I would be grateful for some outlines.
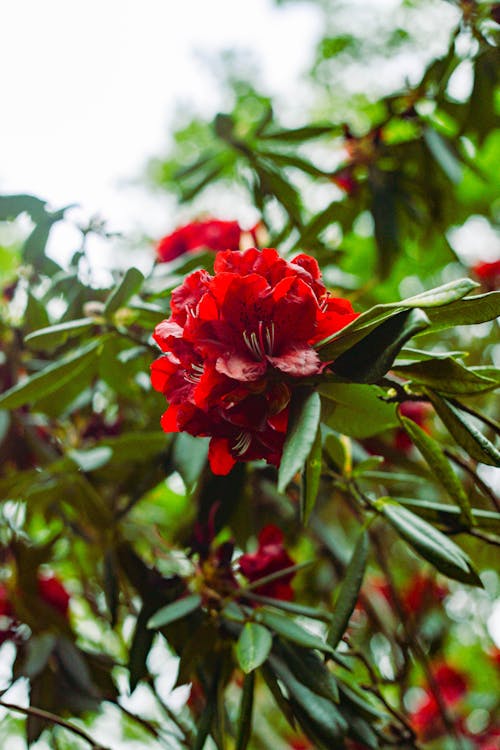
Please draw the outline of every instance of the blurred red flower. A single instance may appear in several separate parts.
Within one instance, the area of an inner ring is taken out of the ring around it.
[[[411,723],[418,736],[424,740],[431,740],[443,735],[446,730],[441,719],[441,714],[437,700],[430,688],[426,688],[420,703],[410,716]],[[436,687],[441,695],[444,705],[448,708],[455,706],[467,692],[468,684],[466,676],[452,666],[443,663],[434,667],[432,671]]]
[[[170,261],[188,252],[204,248],[212,251],[229,250],[235,251],[239,249],[242,230],[237,221],[225,221],[213,219],[208,219],[201,221],[195,221],[178,228],[173,232],[160,240],[156,247],[157,258],[160,263]]]
[[[400,406],[400,413],[404,416],[410,419],[427,432],[429,432],[428,424],[428,420],[431,409],[430,405],[424,402],[412,401],[405,401]],[[394,439],[394,447],[401,452],[407,453],[411,450],[413,443],[403,428],[397,428]]]
[[[284,570],[294,565],[294,561],[283,546],[284,539],[282,531],[274,525],[266,525],[261,531],[258,537],[259,546],[255,553],[242,555],[238,561],[241,573],[252,583],[277,572]],[[275,580],[253,589],[255,593],[284,601],[291,601],[294,595],[291,583],[295,573],[291,572]]]
[[[211,467],[215,474],[227,474],[236,462],[262,458],[275,465],[279,464],[288,421],[288,409],[293,388],[301,383],[303,378],[318,374],[325,368],[313,345],[330,334],[342,328],[357,316],[348,301],[332,297],[323,285],[317,261],[306,255],[300,255],[289,263],[281,258],[275,249],[268,248],[261,251],[253,248],[240,252],[219,252],[216,258],[213,277],[205,271],[194,271],[172,294],[171,304],[172,316],[155,327],[154,338],[165,354],[152,365],[152,386],[166,396],[170,406],[162,417],[162,427],[166,432],[187,431],[190,435],[211,436],[209,458]]]
[[[479,262],[472,267],[471,269],[480,282],[488,289],[492,291],[497,289],[500,285],[500,260],[489,262]]]
[[[447,587],[439,583],[432,577],[425,573],[416,573],[402,592],[402,602],[406,611],[414,615],[424,612],[442,602],[448,593]]]
[[[69,608],[70,597],[64,586],[56,576],[48,574],[39,574],[38,579],[38,592],[42,600],[51,607],[59,612],[62,616],[67,617]]]

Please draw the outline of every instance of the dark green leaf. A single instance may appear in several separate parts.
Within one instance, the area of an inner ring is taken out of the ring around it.
[[[332,653],[333,649],[323,639],[298,625],[293,619],[267,609],[259,609],[255,615],[255,620],[261,622],[274,632],[286,639],[306,648],[316,649],[328,653]]]
[[[319,395],[316,391],[302,391],[298,390],[292,399],[288,430],[284,446],[278,474],[278,488],[281,493],[286,487],[296,473],[301,470],[310,452],[314,442],[320,418],[321,402]]]
[[[82,318],[84,319],[75,320],[61,323],[32,332],[25,337],[25,342],[32,348],[36,350],[44,350],[49,351],[62,344],[72,337],[77,336],[83,333],[88,333],[95,326],[96,322],[93,318]]]
[[[54,634],[46,632],[39,635],[33,635],[29,640],[27,644],[25,657],[21,666],[20,675],[26,677],[31,680],[44,670],[53,651],[56,643],[56,638]]]
[[[268,629],[254,622],[247,622],[242,629],[236,645],[236,655],[241,669],[247,674],[253,671],[266,661],[272,646],[272,636]]]
[[[418,336],[461,325],[469,325],[478,324],[496,319],[500,314],[500,292],[496,291],[480,295],[471,296],[457,301],[444,307],[427,311],[428,316],[431,321],[431,326],[429,329],[419,332]]]
[[[112,457],[113,451],[109,446],[99,446],[86,450],[79,450],[75,449],[68,451],[66,455],[73,461],[74,461],[83,472],[91,472],[96,470],[107,464]]]
[[[93,682],[90,670],[81,650],[74,645],[67,637],[60,637],[57,641],[55,651],[62,667],[69,677],[71,683],[77,687],[80,692],[92,697],[99,697],[99,692]]]
[[[460,364],[450,357],[443,359],[435,359],[413,363],[408,365],[398,365],[393,368],[395,373],[409,379],[414,383],[426,386],[445,394],[470,394],[487,392],[496,388],[497,384],[494,380]]]
[[[463,514],[469,525],[473,524],[469,499],[459,479],[445,456],[441,445],[412,420],[400,415],[400,420],[404,429],[423,456],[436,480],[444,487],[450,496],[462,510]]]
[[[368,536],[364,528],[355,546],[349,563],[345,572],[334,608],[333,617],[327,638],[328,642],[333,649],[337,647],[346,629],[357,602],[367,564],[368,546]]]
[[[137,269],[133,267],[128,269],[118,286],[114,290],[107,299],[104,310],[105,315],[109,317],[121,307],[125,305],[133,295],[139,291],[144,280],[143,274]]]
[[[322,453],[321,432],[318,425],[315,439],[310,452],[306,460],[305,469],[302,476],[301,497],[301,515],[303,524],[307,524],[310,515],[314,508],[319,488],[322,466]]]
[[[343,352],[334,362],[331,369],[340,376],[355,383],[374,383],[380,380],[391,367],[397,355],[404,344],[418,332],[429,326],[429,320],[426,314],[420,309],[413,309],[400,312],[382,323],[351,348]]]
[[[494,466],[500,467],[500,451],[474,426],[460,409],[449,401],[440,397],[431,391],[426,391],[437,413],[455,440],[474,460]]]
[[[455,544],[442,533],[402,506],[388,499],[378,500],[380,511],[398,533],[410,546],[439,571],[445,575],[456,580],[473,585],[482,586],[480,579],[467,555]]]
[[[287,642],[281,642],[274,647],[276,651],[283,659],[288,667],[299,681],[315,693],[322,696],[335,703],[339,702],[339,693],[336,679],[324,662],[314,651],[308,650]]]
[[[102,344],[103,339],[97,339],[74,351],[62,359],[48,366],[41,371],[27,378],[4,393],[0,397],[0,408],[14,409],[28,403],[35,403],[42,398],[63,388],[67,383],[76,379],[81,372],[95,359],[97,366],[97,351]]]
[[[46,202],[34,196],[25,194],[17,194],[15,195],[8,195],[0,196],[0,221],[13,219],[24,212],[29,214],[33,221],[37,221],[44,216]]]
[[[277,140],[293,142],[313,139],[328,134],[332,135],[339,131],[338,126],[330,124],[318,125],[311,125],[299,128],[287,130],[277,130],[261,134],[260,138],[264,140]]]
[[[238,721],[237,734],[235,744],[235,750],[246,750],[251,737],[252,723],[252,715],[254,698],[255,676],[254,672],[246,675],[243,684],[241,700]]]
[[[373,385],[333,383],[328,383],[319,388],[320,395],[325,398],[323,421],[334,430],[342,434],[357,438],[365,438],[396,426],[398,423],[395,405],[382,400],[385,393],[383,389]]]
[[[174,602],[163,607],[150,618],[147,624],[147,628],[155,629],[163,627],[191,613],[200,608],[202,599],[199,594],[194,594],[181,598]]]
[[[147,628],[147,623],[157,606],[145,601],[138,615],[130,649],[129,656],[128,667],[129,671],[130,691],[133,692],[139,681],[145,677],[147,673],[147,658],[152,645],[155,634],[151,629]]]
[[[432,501],[397,497],[397,502],[409,508],[416,514],[426,520],[450,530],[456,531],[465,530],[469,527],[462,520],[462,512],[457,507],[433,502]],[[474,523],[477,528],[487,529],[496,533],[500,533],[500,513],[474,508],[473,507],[472,512]]]
[[[397,198],[398,192],[396,175],[391,172],[386,172],[372,166],[369,172],[369,182],[372,194],[371,211],[374,223],[374,232],[378,253],[378,265],[379,273],[383,279],[388,275],[394,259],[400,248],[400,237],[398,217]]]

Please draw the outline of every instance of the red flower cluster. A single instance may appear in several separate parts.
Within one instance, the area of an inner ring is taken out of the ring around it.
[[[283,546],[283,533],[279,528],[273,525],[267,525],[261,531],[258,538],[259,546],[255,553],[242,555],[238,562],[242,573],[252,583],[270,575],[286,569],[294,565],[294,561]],[[291,601],[293,597],[293,590],[290,583],[296,573],[292,572],[275,580],[255,588],[254,592],[261,595],[284,601]]]
[[[156,250],[157,257],[160,262],[170,261],[190,251],[205,248],[213,251],[230,250],[239,250],[241,235],[243,231],[237,221],[224,221],[213,219],[201,221],[196,221],[180,227],[170,234],[162,238],[157,245]]]
[[[213,473],[226,475],[237,461],[266,459],[268,463],[279,465],[287,427],[290,400],[293,388],[303,382],[303,378],[319,374],[324,367],[313,345],[341,328],[357,317],[348,301],[332,297],[323,285],[318,264],[313,258],[303,254],[288,262],[281,258],[275,249],[268,248],[261,251],[253,248],[240,252],[222,251],[216,255],[213,277],[204,270],[192,272],[172,294],[171,304],[172,316],[155,327],[154,338],[165,354],[152,364],[152,386],[166,396],[169,406],[160,423],[166,432],[185,431],[196,436],[211,436],[209,459]]]
[[[441,715],[437,701],[431,689],[426,689],[418,707],[412,713],[410,717],[411,722],[418,736],[424,740],[430,740],[442,735],[445,730],[441,720]],[[442,697],[443,702],[448,709],[454,707],[466,694],[468,687],[466,676],[451,666],[444,663],[434,668],[433,675],[436,686]]]
[[[37,584],[38,594],[41,600],[48,605],[66,619],[68,615],[70,596],[62,584],[56,576],[48,574],[39,574],[37,578]],[[5,586],[0,584],[0,645],[7,640],[15,639],[16,635],[16,631],[20,623],[16,616],[15,604],[12,600],[8,590]]]
[[[500,260],[489,262],[480,262],[473,266],[472,270],[480,282],[488,289],[492,291],[496,290],[500,285]]]

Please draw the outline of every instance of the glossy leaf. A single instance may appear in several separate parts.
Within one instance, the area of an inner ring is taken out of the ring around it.
[[[102,343],[102,339],[97,339],[74,351],[70,354],[17,384],[7,391],[0,395],[0,408],[14,409],[29,403],[35,403],[42,398],[63,388],[68,382],[76,379],[94,359],[97,363],[97,352]]]
[[[391,428],[398,424],[395,405],[381,399],[386,393],[377,386],[357,384],[329,383],[319,387],[320,396],[325,397],[323,422],[337,432],[356,438],[365,438]]]
[[[243,685],[238,720],[237,734],[235,744],[235,750],[246,750],[249,743],[252,731],[252,715],[254,699],[255,679],[255,673],[246,674]]]
[[[68,340],[84,333],[89,333],[96,324],[95,318],[83,318],[82,319],[65,322],[44,328],[29,334],[25,338],[25,342],[32,348],[36,350],[44,350],[49,351],[64,343]]]
[[[128,269],[118,285],[107,299],[104,310],[105,315],[109,317],[121,307],[125,305],[133,295],[137,293],[141,287],[144,280],[143,274],[136,268],[133,267]]]
[[[154,629],[161,628],[184,617],[200,608],[202,599],[199,594],[192,594],[177,600],[174,602],[163,607],[154,614],[149,620],[147,624],[147,628]]]
[[[313,446],[319,423],[321,407],[320,395],[315,391],[309,392],[299,391],[292,401],[290,412],[289,425],[278,473],[278,490],[282,492],[297,472],[301,470]]]
[[[319,489],[322,467],[322,451],[321,432],[318,425],[315,439],[310,452],[306,460],[305,467],[302,477],[301,494],[301,516],[303,524],[307,524],[310,515],[314,508]]]
[[[482,584],[469,558],[458,546],[442,533],[404,507],[390,500],[382,499],[378,501],[380,511],[403,539],[417,552],[440,572],[451,578],[462,582],[481,587]]]
[[[431,391],[426,392],[438,415],[458,444],[476,461],[498,467],[500,466],[500,452],[482,433],[459,408],[446,399],[440,397]]]
[[[246,675],[253,671],[266,661],[272,646],[272,636],[267,628],[254,622],[247,622],[242,629],[236,645],[236,655],[241,668]]]
[[[461,509],[469,525],[473,524],[469,499],[460,481],[443,452],[441,445],[412,420],[400,415],[400,419],[402,426],[422,455],[431,470],[433,476],[444,488]]]
[[[337,647],[346,629],[357,602],[362,584],[366,568],[368,551],[368,534],[363,530],[353,550],[351,558],[345,572],[340,586],[340,590],[334,606],[333,617],[328,634],[328,643],[333,649]]]
[[[262,623],[272,631],[286,639],[306,648],[317,649],[324,652],[329,653],[333,651],[330,645],[326,643],[323,639],[300,626],[291,618],[266,609],[261,609],[256,614],[255,619]]]
[[[421,309],[412,309],[398,313],[382,323],[376,328],[352,347],[343,352],[331,365],[331,369],[340,376],[355,383],[376,383],[387,373],[403,345],[418,332],[429,326],[429,319]]]
[[[460,364],[451,358],[413,362],[409,365],[397,365],[393,368],[395,373],[412,380],[412,382],[432,388],[441,393],[452,395],[465,394],[484,393],[497,387],[496,381]]]

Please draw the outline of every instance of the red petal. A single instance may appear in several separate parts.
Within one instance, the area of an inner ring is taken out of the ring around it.
[[[211,471],[217,475],[227,475],[234,466],[236,462],[229,450],[229,441],[224,438],[212,438],[210,442],[208,455]]]
[[[310,345],[306,344],[301,346],[290,346],[282,352],[280,356],[266,357],[271,364],[282,372],[298,377],[310,376],[321,372],[321,363],[317,353]]]
[[[179,430],[177,415],[179,410],[181,406],[174,405],[170,405],[167,410],[162,416],[160,423],[163,430],[167,433],[174,432],[178,432]]]

